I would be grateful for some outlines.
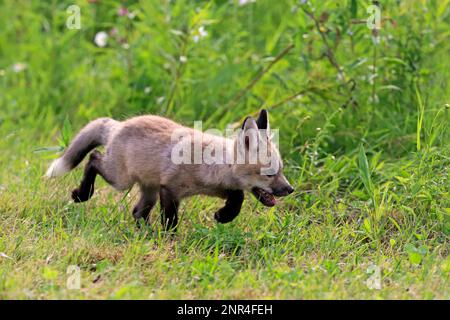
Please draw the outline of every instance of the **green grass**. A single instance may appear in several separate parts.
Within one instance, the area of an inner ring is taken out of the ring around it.
[[[241,6],[235,1],[123,1],[136,18],[118,17],[119,4],[114,1],[20,1],[4,0],[0,2],[0,237],[0,299],[76,299],[173,298],[240,299],[263,298],[449,299],[450,168],[449,91],[450,10],[447,1],[383,1],[380,43],[375,45],[366,24],[351,22],[367,18],[367,1],[311,1],[315,10],[297,1],[259,1]],[[272,128],[280,129],[280,149],[285,161],[286,175],[297,191],[268,210],[248,194],[241,214],[229,225],[217,225],[212,217],[222,201],[195,196],[182,203],[178,233],[172,235],[161,231],[158,208],[152,212],[152,227],[137,230],[130,211],[137,199],[136,190],[121,194],[99,179],[95,196],[84,205],[70,202],[70,191],[81,181],[81,168],[62,178],[50,181],[41,178],[47,167],[80,128],[95,117],[111,116],[121,120],[133,115],[149,113],[164,115],[191,126],[195,120],[204,120],[204,128],[225,128],[264,107],[270,110]],[[66,8],[74,2],[80,6],[82,30],[66,29]],[[67,271],[70,264],[81,267],[81,290],[67,290]],[[117,30],[103,49],[93,43],[96,32]],[[366,282],[380,269],[381,289],[370,289]],[[193,37],[202,25],[209,34],[195,42]],[[23,62],[25,69],[15,73],[13,65]]]

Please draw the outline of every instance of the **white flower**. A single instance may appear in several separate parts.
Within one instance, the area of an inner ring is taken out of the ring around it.
[[[179,59],[181,63],[186,63],[187,61],[187,57],[185,56],[180,56],[180,58]]]
[[[372,36],[372,40],[375,45],[376,43],[376,45],[380,43],[380,38],[377,34],[377,36]]]
[[[100,32],[99,32],[95,35],[95,39],[94,40],[95,44],[99,47],[105,47],[107,43],[108,38],[108,34],[106,32],[102,31]]]
[[[0,77],[4,76],[5,74],[5,70],[1,69],[0,70]]]
[[[256,0],[239,0],[238,4],[240,5],[238,6],[242,6],[247,4],[256,2]]]
[[[148,86],[144,88],[144,92],[145,94],[149,94],[152,90],[152,88]]]
[[[0,257],[8,259],[13,259],[7,255],[3,252],[0,252]]]
[[[121,46],[126,50],[130,48],[130,45],[127,43],[125,43]]]
[[[26,69],[26,64],[19,62],[17,63],[15,63],[12,68],[15,73],[18,73]]]
[[[165,97],[163,96],[159,97],[158,97],[156,101],[158,105],[159,104],[162,104],[165,99]]]
[[[200,26],[202,27],[199,27],[198,32],[199,30],[200,37],[202,37],[202,38],[207,36],[208,32],[205,30],[204,26]]]
[[[206,37],[208,34],[209,33],[205,30],[204,26],[200,26],[197,31],[195,35],[194,33],[194,37],[193,35],[194,42],[197,42],[202,38]]]

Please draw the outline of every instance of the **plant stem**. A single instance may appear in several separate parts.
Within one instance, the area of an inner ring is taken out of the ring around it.
[[[287,54],[290,50],[294,48],[294,44],[291,44],[288,46],[276,56],[274,60],[265,68],[260,71],[247,85],[247,86],[235,95],[228,105],[229,109],[230,108],[234,107],[237,103],[247,92],[251,90],[256,83],[268,72],[271,68]]]

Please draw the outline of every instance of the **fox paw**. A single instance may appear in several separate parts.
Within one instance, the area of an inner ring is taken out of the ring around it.
[[[92,196],[94,192],[93,188],[88,192],[86,192],[77,188],[72,191],[72,195],[71,196],[74,202],[78,203],[80,202],[84,202],[90,199]]]
[[[232,221],[237,215],[236,213],[232,212],[229,211],[223,208],[219,210],[214,214],[214,216],[215,220],[220,223],[227,223]]]

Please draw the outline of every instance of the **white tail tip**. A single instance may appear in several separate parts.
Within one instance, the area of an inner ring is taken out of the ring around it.
[[[70,167],[69,166],[63,159],[64,158],[59,158],[52,162],[46,173],[46,177],[51,178],[60,176],[69,171],[70,171]]]

